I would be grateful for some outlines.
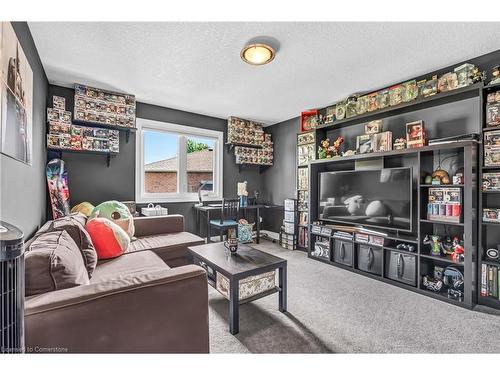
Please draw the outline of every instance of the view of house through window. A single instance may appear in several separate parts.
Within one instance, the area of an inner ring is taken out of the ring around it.
[[[200,187],[205,191],[213,191],[214,149],[215,141],[210,139],[187,137],[186,141],[187,161],[187,191],[190,193],[196,193]]]
[[[157,197],[176,198],[197,196],[198,191],[202,190],[204,195],[217,193],[217,182],[215,176],[217,172],[216,161],[221,157],[217,156],[218,148],[218,136],[207,135],[203,136],[203,129],[194,129],[191,135],[189,130],[180,132],[172,125],[172,131],[146,127],[142,129],[142,151],[143,155],[142,174],[143,194]]]
[[[178,150],[179,136],[163,132],[149,131],[144,131],[144,185],[146,193],[178,193]]]

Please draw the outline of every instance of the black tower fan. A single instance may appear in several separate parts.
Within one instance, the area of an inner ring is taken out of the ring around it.
[[[24,253],[23,232],[14,226],[0,220],[0,353],[20,353],[24,352]]]

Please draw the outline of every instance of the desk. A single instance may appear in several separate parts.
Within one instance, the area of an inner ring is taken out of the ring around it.
[[[201,233],[201,225],[200,214],[205,212],[206,218],[206,224],[207,236],[208,236],[210,225],[210,214],[216,212],[220,212],[222,207],[216,205],[218,203],[212,204],[208,203],[207,205],[201,206],[193,206],[196,211],[196,223],[199,236]],[[252,204],[245,207],[239,208],[239,212],[243,211],[243,217],[246,217],[246,210],[256,210],[256,243],[259,244],[260,240],[260,209],[267,209],[282,208],[282,205],[270,204]]]

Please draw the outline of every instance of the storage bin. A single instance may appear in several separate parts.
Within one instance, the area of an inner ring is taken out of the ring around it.
[[[416,257],[412,255],[407,254],[395,251],[389,251],[386,258],[386,277],[390,279],[410,285],[415,286],[417,282],[416,277]]]
[[[382,270],[383,248],[374,246],[367,244],[358,245],[357,252],[357,268],[360,270],[378,275],[382,275]]]
[[[342,264],[352,267],[353,263],[353,256],[354,244],[351,242],[335,239],[334,244],[334,248],[333,261]]]
[[[275,275],[276,271],[274,270],[262,274],[246,278],[239,281],[239,299],[240,301],[254,296],[261,293],[272,289],[276,287]],[[229,279],[217,271],[216,282],[216,289],[227,299],[229,299],[230,285]]]
[[[141,209],[141,211],[142,215],[147,216],[164,216],[168,215],[168,209],[159,205],[154,206],[151,202],[147,207]]]

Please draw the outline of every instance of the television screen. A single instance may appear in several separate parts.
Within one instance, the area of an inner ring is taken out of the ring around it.
[[[392,168],[376,170],[345,171],[339,172],[322,172],[319,176],[319,211],[320,220],[385,228],[406,231],[411,231],[412,227],[412,168]]]

